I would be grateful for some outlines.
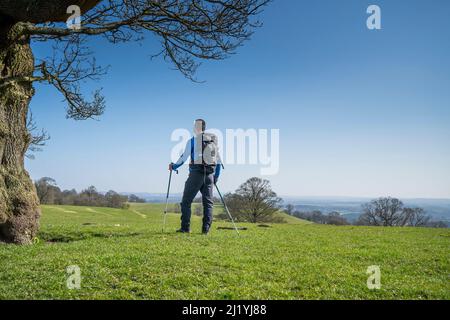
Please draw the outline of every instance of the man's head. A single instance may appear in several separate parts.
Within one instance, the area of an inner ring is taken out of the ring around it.
[[[194,134],[200,134],[206,130],[206,124],[205,120],[201,119],[196,119],[194,125]]]

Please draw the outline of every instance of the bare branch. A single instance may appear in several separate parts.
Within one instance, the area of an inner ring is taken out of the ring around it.
[[[26,154],[26,157],[30,159],[34,159],[34,155],[33,153],[42,151],[42,147],[45,146],[47,141],[50,140],[50,136],[44,129],[38,130],[37,126],[33,118],[32,112],[30,111],[27,118],[27,129],[30,135],[31,135],[31,139],[30,144],[28,148],[29,153]]]
[[[6,16],[14,20],[14,32],[8,35],[10,41],[17,41],[29,37],[36,41],[54,41],[54,56],[40,60],[33,76],[21,77],[0,78],[0,87],[23,81],[28,83],[37,81],[49,83],[62,93],[68,104],[67,117],[79,120],[97,117],[103,113],[106,104],[98,89],[94,94],[91,103],[85,100],[80,87],[80,82],[87,80],[98,80],[99,76],[106,74],[106,69],[98,66],[84,43],[86,38],[93,36],[102,36],[112,43],[131,41],[142,41],[147,34],[157,35],[161,42],[162,49],[156,56],[161,55],[186,77],[194,81],[194,76],[201,60],[221,60],[234,53],[237,48],[252,35],[253,29],[261,24],[253,19],[270,0],[76,0],[53,1],[49,0],[0,0],[0,20]],[[83,12],[81,29],[70,29],[65,25],[63,17],[67,17],[66,11],[67,5],[79,5]],[[19,12],[21,8],[27,8],[24,12]]]
[[[108,69],[97,66],[95,58],[90,57],[92,54],[84,44],[83,38],[77,35],[73,35],[69,38],[61,39],[53,46],[53,56],[42,60],[36,68],[40,78],[52,85],[63,94],[64,98],[68,104],[67,113],[67,117],[77,120],[82,120],[99,116],[104,112],[105,104],[105,98],[100,94],[100,90],[94,91],[92,103],[85,100],[80,88],[80,83],[89,80],[99,80],[100,76],[105,75]]]
[[[249,39],[252,34],[252,29],[261,25],[258,21],[251,21],[252,17],[259,13],[263,6],[267,4],[270,0],[229,0],[225,1],[213,0],[110,0],[101,2],[98,6],[84,14],[82,27],[78,29],[70,29],[63,25],[56,23],[37,25],[25,22],[20,24],[21,30],[17,35],[27,34],[38,40],[56,39],[76,35],[85,35],[90,36],[103,35],[110,41],[114,43],[135,40],[142,40],[146,32],[152,33],[161,39],[162,49],[161,54],[188,78],[192,79],[195,72],[200,63],[196,60],[222,60],[232,53],[245,41]]]
[[[71,5],[75,5],[79,6],[82,12],[86,12],[101,2],[101,0],[21,0],[0,0],[0,17],[3,15],[11,18],[15,21],[29,22],[34,23],[42,23],[50,21],[64,21],[68,18],[67,7]]]

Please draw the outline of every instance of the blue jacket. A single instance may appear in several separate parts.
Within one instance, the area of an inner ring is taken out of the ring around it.
[[[179,168],[187,161],[189,157],[193,160],[194,160],[196,155],[194,154],[195,150],[194,145],[195,147],[195,137],[192,137],[186,144],[185,150],[176,163],[172,164],[172,168],[173,170],[177,170]],[[218,158],[219,160],[215,167],[215,171],[214,175],[217,179],[220,175],[222,167],[222,163],[220,157],[220,155]],[[191,172],[191,168],[190,166],[190,170]]]

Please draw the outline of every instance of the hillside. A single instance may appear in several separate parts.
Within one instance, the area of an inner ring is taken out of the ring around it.
[[[304,212],[317,210],[326,213],[336,211],[344,215],[350,221],[356,221],[362,212],[362,204],[372,201],[372,198],[333,197],[285,197],[285,203],[293,204],[296,210]],[[447,222],[450,226],[450,199],[401,199],[406,206],[411,207],[419,207],[424,209],[427,214],[431,216],[434,221],[439,220]]]
[[[31,246],[0,245],[0,299],[68,299],[76,298],[99,299],[333,299],[450,299],[448,248],[450,244],[450,230],[440,229],[408,228],[340,227],[317,225],[290,218],[289,223],[273,225],[268,229],[248,224],[239,237],[232,231],[217,231],[216,226],[229,226],[228,222],[216,222],[210,236],[200,235],[200,217],[193,217],[193,235],[174,234],[179,222],[179,215],[169,214],[166,234],[161,232],[162,204],[136,204],[128,210],[64,206],[43,206],[42,226],[37,243]],[[81,290],[68,290],[66,286],[66,267],[77,264],[81,269],[82,279]],[[379,265],[382,273],[382,289],[373,291],[368,289],[366,269],[372,265]]]

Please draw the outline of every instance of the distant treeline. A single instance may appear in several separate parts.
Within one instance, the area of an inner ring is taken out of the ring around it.
[[[313,210],[315,211],[306,212],[294,211],[290,213],[290,215],[319,224],[342,225],[347,225],[351,224],[344,216],[337,212],[331,212],[327,214],[323,214],[320,210]]]
[[[433,221],[429,215],[421,208],[416,207],[414,208],[405,207],[402,201],[395,198],[388,197],[377,199],[362,205],[362,213],[357,220],[352,223],[348,221],[345,217],[338,212],[333,212],[325,214],[318,210],[307,212],[296,211],[293,205],[287,205],[284,211],[290,215],[319,224],[342,225],[377,226],[418,227],[448,228],[447,222],[441,221]]]
[[[69,190],[61,190],[57,185],[55,180],[51,178],[45,177],[36,181],[35,185],[39,199],[41,204],[69,205],[84,206],[108,207],[117,208],[126,208],[129,206],[128,202],[142,203],[146,201],[135,195],[125,196],[111,190],[104,194],[98,192],[94,186],[91,186],[83,190],[79,194],[75,189]]]

